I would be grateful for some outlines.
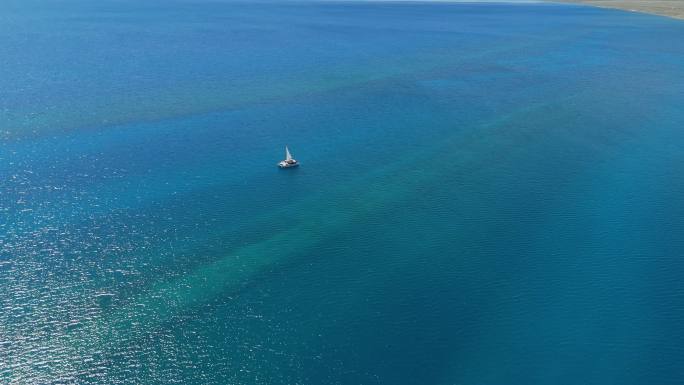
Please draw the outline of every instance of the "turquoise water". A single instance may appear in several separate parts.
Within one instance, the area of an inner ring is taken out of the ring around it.
[[[684,23],[660,17],[558,4],[475,4],[315,2],[68,0],[57,2],[5,0],[0,19],[0,384],[27,384],[681,384],[684,379],[684,172]],[[284,171],[275,168],[287,143],[303,166]]]

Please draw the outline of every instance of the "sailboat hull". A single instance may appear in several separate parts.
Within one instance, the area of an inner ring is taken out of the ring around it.
[[[297,163],[290,163],[283,161],[279,163],[278,162],[278,167],[281,168],[292,168],[297,167],[300,165]]]

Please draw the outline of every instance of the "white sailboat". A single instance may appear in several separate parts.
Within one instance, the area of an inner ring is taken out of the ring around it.
[[[286,158],[277,164],[281,168],[289,168],[298,166],[299,164],[292,156],[287,146],[286,145],[285,150]]]

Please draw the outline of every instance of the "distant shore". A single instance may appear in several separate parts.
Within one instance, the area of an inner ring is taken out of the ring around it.
[[[680,19],[684,19],[684,0],[553,0],[560,2],[586,4],[600,7],[621,9],[626,10],[653,14]]]

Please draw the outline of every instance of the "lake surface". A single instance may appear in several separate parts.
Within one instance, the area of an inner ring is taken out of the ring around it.
[[[4,0],[0,18],[0,384],[569,384],[682,384],[684,372],[684,22],[654,16],[557,4],[458,4],[414,3],[67,0],[56,2]],[[278,170],[287,143],[302,167]]]

